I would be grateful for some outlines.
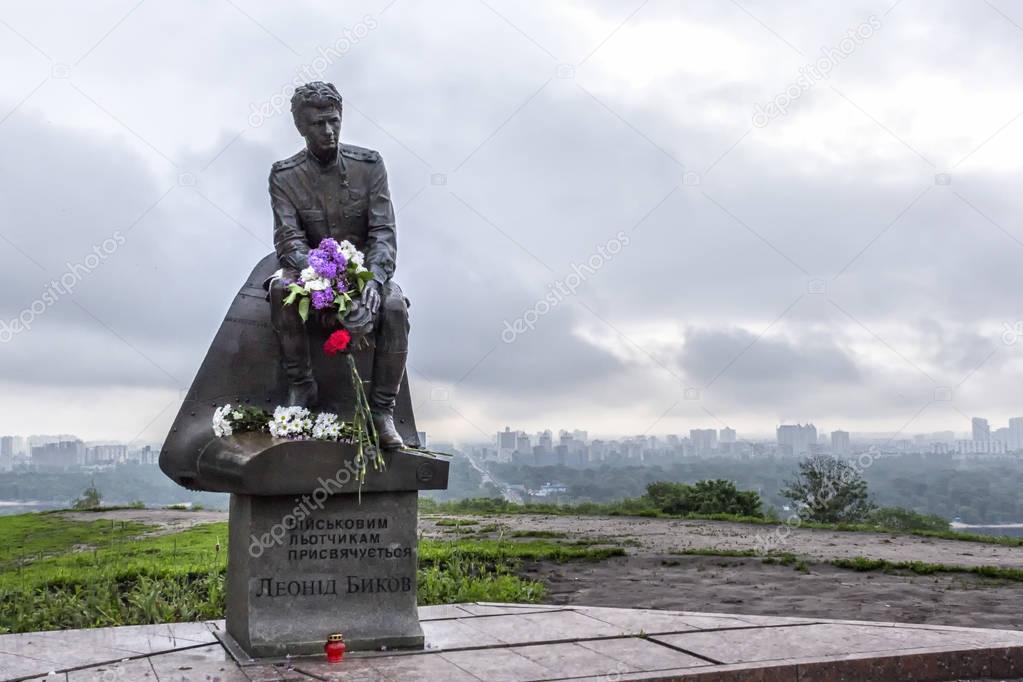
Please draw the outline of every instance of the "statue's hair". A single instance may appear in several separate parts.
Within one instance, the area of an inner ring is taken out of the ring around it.
[[[300,125],[299,118],[301,112],[306,106],[321,107],[334,106],[340,114],[343,110],[342,97],[334,85],[330,83],[319,81],[313,81],[297,87],[291,99],[291,110],[296,127]]]

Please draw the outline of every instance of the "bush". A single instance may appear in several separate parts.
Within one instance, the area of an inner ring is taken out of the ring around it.
[[[752,491],[739,491],[733,482],[721,479],[700,481],[692,485],[670,482],[655,482],[647,486],[647,496],[656,508],[665,514],[678,515],[704,515],[723,514],[753,517],[762,517],[761,500],[758,494]]]
[[[802,460],[799,464],[799,474],[796,480],[787,483],[780,495],[795,502],[801,518],[810,521],[820,523],[860,523],[876,508],[869,500],[867,484],[856,469],[847,462],[828,456],[818,455]]]
[[[88,510],[97,509],[101,506],[102,500],[102,495],[93,483],[84,490],[82,496],[72,501],[72,508],[76,510]]]

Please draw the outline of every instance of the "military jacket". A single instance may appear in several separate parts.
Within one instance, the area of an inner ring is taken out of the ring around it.
[[[304,263],[306,254],[326,237],[352,242],[365,256],[365,265],[381,283],[389,281],[393,275],[396,261],[396,233],[394,212],[389,191],[386,170],[378,152],[349,145],[341,145],[336,160],[326,165],[306,150],[273,165],[268,181],[273,215],[275,248],[281,265],[297,269]]]

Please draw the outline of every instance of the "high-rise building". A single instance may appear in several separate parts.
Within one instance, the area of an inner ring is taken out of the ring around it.
[[[848,455],[851,449],[850,438],[850,434],[844,431],[836,430],[831,433],[831,447],[833,455]]]
[[[85,458],[84,463],[88,465],[115,464],[119,464],[124,463],[127,459],[128,450],[127,445],[109,444],[111,445],[99,445],[86,448]]]
[[[520,431],[516,439],[516,451],[520,453],[532,453],[532,445],[529,436],[523,432]]]
[[[812,454],[817,443],[817,428],[812,424],[803,425],[796,424],[794,425],[781,425],[777,427],[777,441],[780,448],[784,453],[796,456],[804,456]]]
[[[497,459],[500,461],[510,461],[512,454],[516,448],[517,438],[519,432],[510,430],[506,425],[505,431],[497,433]]]
[[[972,419],[972,432],[973,440],[982,442],[991,440],[990,427],[987,419],[976,417]]]
[[[1008,444],[1009,449],[1014,451],[1023,449],[1023,417],[1015,417],[1008,420],[1009,435]]]
[[[997,443],[997,451],[1005,452],[1012,449],[1009,444],[1011,435],[1010,429],[1007,427],[1001,427],[994,431],[991,436],[991,440],[993,443]]]
[[[542,452],[547,453],[553,452],[553,435],[550,430],[546,430],[538,434],[538,446]]]
[[[727,444],[736,443],[737,435],[735,430],[729,427],[725,427],[720,430],[718,436],[719,443]]]
[[[13,436],[4,436],[0,438],[0,471],[8,471],[12,469],[15,455],[15,440]]]
[[[702,454],[709,453],[716,448],[717,442],[717,432],[713,429],[690,429],[690,440],[694,451],[698,454]]]
[[[83,442],[77,439],[56,442],[32,447],[32,465],[40,471],[60,471],[83,465],[85,461],[86,448]]]

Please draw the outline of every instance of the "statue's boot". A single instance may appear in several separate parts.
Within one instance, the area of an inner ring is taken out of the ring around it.
[[[281,362],[289,383],[289,389],[286,404],[289,406],[314,407],[318,400],[318,386],[313,376],[308,338],[305,327],[294,306],[279,305],[271,307],[271,322],[277,334],[281,351]]]
[[[299,406],[308,408],[313,407],[318,403],[318,386],[315,380],[311,378],[305,381],[297,383],[293,382],[289,386],[289,390],[287,400],[287,406]]]
[[[387,352],[377,350],[374,357],[372,386],[369,399],[373,422],[382,448],[386,449],[403,448],[404,443],[394,424],[394,409],[397,397],[404,374],[407,356],[407,352]]]

